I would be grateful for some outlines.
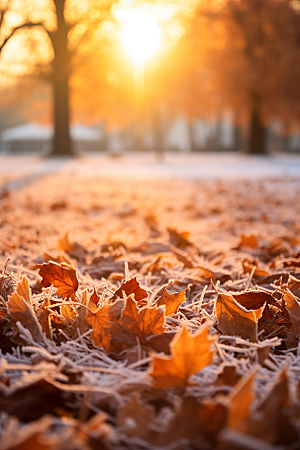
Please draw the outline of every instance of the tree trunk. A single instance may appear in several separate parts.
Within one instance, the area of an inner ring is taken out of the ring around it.
[[[68,43],[68,27],[65,20],[64,13],[64,6],[65,0],[55,0],[57,23],[57,29],[52,35],[52,42],[54,53],[54,58],[52,63],[53,71],[53,111],[54,133],[53,144],[51,156],[69,156],[73,155],[72,144],[70,136],[70,122],[69,99],[69,65],[70,55],[67,47]]]
[[[261,116],[258,108],[254,107],[251,114],[250,127],[250,132],[249,136],[248,149],[247,153],[251,154],[255,154],[264,155],[267,153],[266,144],[265,128],[261,120]]]

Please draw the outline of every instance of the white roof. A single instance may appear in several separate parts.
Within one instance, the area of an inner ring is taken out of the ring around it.
[[[28,140],[33,141],[47,141],[51,139],[53,135],[53,126],[45,126],[34,123],[26,123],[21,125],[13,127],[7,129],[2,131],[1,136],[1,142],[20,141],[24,141]],[[101,140],[103,135],[101,130],[92,127],[76,124],[78,125],[72,125],[70,130],[71,138],[76,141],[96,141]]]

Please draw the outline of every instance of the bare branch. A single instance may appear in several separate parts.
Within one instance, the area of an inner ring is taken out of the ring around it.
[[[14,35],[18,30],[26,28],[41,27],[43,28],[50,38],[52,42],[52,37],[50,32],[46,29],[45,25],[41,22],[33,23],[35,22],[27,22],[14,28],[13,29],[10,34],[6,37],[0,46],[0,54],[5,46],[8,42]]]

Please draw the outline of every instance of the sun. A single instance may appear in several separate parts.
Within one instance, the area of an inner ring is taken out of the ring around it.
[[[120,39],[130,56],[136,64],[141,64],[150,58],[156,53],[157,53],[161,45],[161,29],[153,17],[145,11],[131,8],[133,9],[122,10],[122,14],[119,14],[121,26],[120,35]]]

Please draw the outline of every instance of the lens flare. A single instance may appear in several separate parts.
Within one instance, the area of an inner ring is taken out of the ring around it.
[[[150,15],[143,11],[129,9],[123,16],[120,34],[120,38],[128,53],[135,63],[142,63],[153,56],[158,51],[161,44],[161,30],[154,18]]]

